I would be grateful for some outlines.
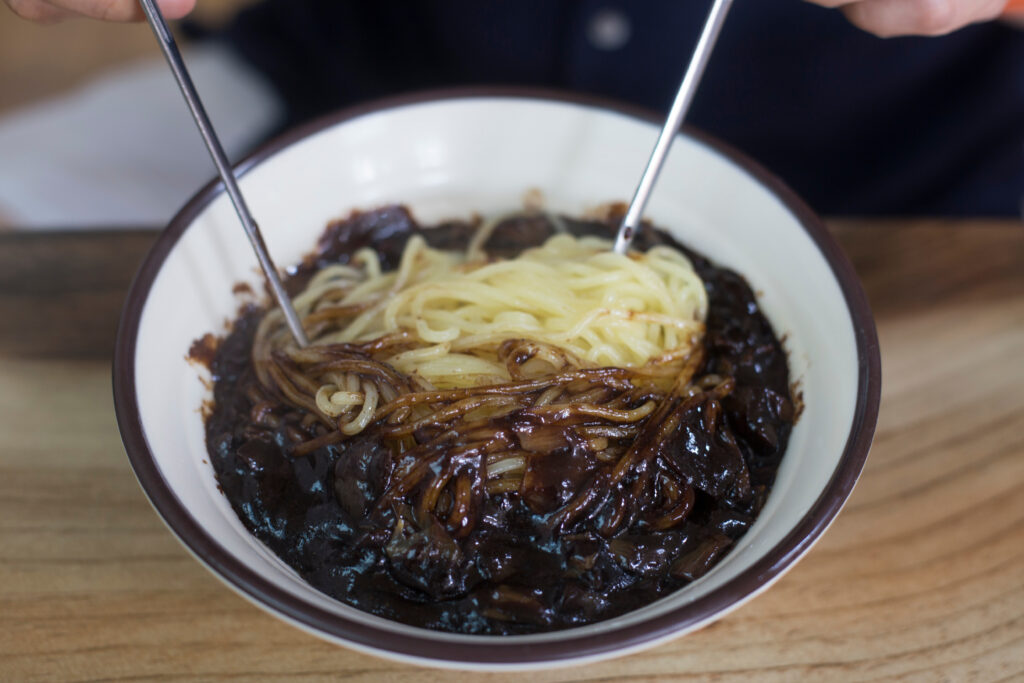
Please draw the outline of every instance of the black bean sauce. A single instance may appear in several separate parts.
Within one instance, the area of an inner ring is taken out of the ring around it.
[[[603,466],[582,450],[565,447],[531,463],[525,476],[524,491],[485,497],[479,521],[469,535],[459,536],[436,519],[399,508],[377,509],[396,456],[368,431],[338,445],[326,446],[298,458],[289,454],[293,443],[309,438],[312,419],[261,394],[250,363],[250,350],[260,311],[253,309],[242,314],[212,360],[215,406],[206,423],[207,444],[221,488],[245,526],[311,584],[328,595],[372,614],[431,629],[478,634],[514,634],[563,629],[609,618],[648,604],[705,574],[749,528],[768,495],[794,419],[786,355],[743,278],[676,244],[665,234],[645,226],[635,242],[640,249],[667,242],[690,256],[709,293],[705,372],[735,377],[735,388],[721,403],[721,415],[708,415],[710,404],[694,407],[668,440],[656,446],[658,463],[681,473],[696,492],[686,521],[663,531],[637,520],[609,538],[582,524],[558,531],[549,521],[576,489],[599,480]],[[372,246],[380,253],[385,268],[395,268],[408,237],[420,233],[433,247],[462,249],[474,227],[465,223],[449,223],[422,230],[401,207],[388,207],[332,224],[321,240],[316,254],[290,274],[289,289],[299,291],[315,268],[347,259],[359,247]],[[486,246],[490,254],[507,256],[544,241],[553,231],[546,218],[510,218],[498,227]],[[612,235],[612,222],[564,221],[572,233]]]

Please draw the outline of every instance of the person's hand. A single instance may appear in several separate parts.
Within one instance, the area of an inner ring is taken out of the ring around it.
[[[890,37],[908,35],[942,35],[976,22],[998,18],[1008,0],[808,0],[813,3],[827,7],[840,8],[853,24],[880,37]]]
[[[139,21],[145,18],[138,0],[3,0],[19,17],[43,23],[50,23],[73,17],[88,17],[110,21]],[[196,0],[158,0],[158,5],[168,19],[175,19],[183,17],[193,9]]]

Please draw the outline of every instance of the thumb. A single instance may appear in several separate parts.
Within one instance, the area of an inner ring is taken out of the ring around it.
[[[79,15],[107,21],[142,21],[145,16],[139,3],[135,0],[47,0],[51,6]],[[157,0],[157,4],[168,19],[179,19],[190,13],[196,4],[196,0]]]

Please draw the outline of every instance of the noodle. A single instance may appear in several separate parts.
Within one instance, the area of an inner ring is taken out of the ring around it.
[[[668,247],[657,247],[644,254],[619,255],[611,252],[607,240],[561,234],[509,261],[490,261],[481,250],[496,221],[490,221],[478,230],[465,255],[433,249],[418,235],[409,240],[396,271],[384,272],[375,251],[359,249],[349,265],[333,265],[318,271],[293,302],[310,334],[312,346],[338,358],[332,367],[339,372],[349,372],[353,380],[344,387],[335,379],[321,374],[316,390],[281,381],[280,375],[269,369],[281,354],[293,363],[330,362],[322,355],[294,348],[280,312],[275,309],[264,318],[254,342],[254,360],[263,386],[276,387],[291,401],[308,409],[312,402],[321,417],[351,435],[366,427],[372,414],[367,389],[374,385],[376,393],[399,394],[401,381],[382,381],[385,370],[366,371],[344,363],[343,348],[358,349],[392,339],[394,352],[374,354],[373,360],[430,388],[457,388],[500,384],[532,374],[542,376],[568,368],[665,366],[661,359],[688,354],[701,340],[707,303],[703,285],[684,255]],[[529,358],[510,363],[501,346],[515,340],[523,347],[514,351]],[[313,393],[309,399],[299,397],[301,392]]]
[[[666,394],[684,392],[700,362],[708,295],[688,259],[676,249],[658,246],[645,253],[614,254],[608,240],[558,232],[543,244],[508,260],[493,260],[482,250],[499,220],[481,225],[464,254],[430,248],[421,236],[409,238],[395,271],[385,271],[373,249],[358,249],[349,265],[331,265],[316,272],[293,302],[312,340],[308,349],[295,348],[278,309],[267,314],[256,332],[252,358],[262,385],[295,406],[315,413],[336,435],[313,438],[316,444],[335,443],[363,432],[375,421],[386,421],[379,434],[415,460],[388,495],[405,495],[424,482],[417,509],[442,513],[450,504],[449,523],[463,532],[473,529],[474,489],[491,495],[523,480],[531,458],[575,443],[607,460],[619,454],[610,485],[615,485],[643,458],[629,441],[658,427],[667,415]],[[510,414],[548,426],[511,433],[500,428],[499,421]],[[630,512],[620,499],[602,528],[611,533]],[[597,491],[583,492],[564,514],[571,516],[597,501]],[[680,503],[662,518],[680,521],[686,513]],[[439,456],[444,443],[460,445]]]
[[[278,555],[317,586],[365,610],[432,628],[484,633],[526,632],[586,623],[620,613],[701,575],[740,536],[763,505],[792,421],[784,353],[742,279],[649,233],[640,237],[647,250],[622,256],[610,252],[610,240],[585,235],[602,226],[536,215],[504,216],[479,225],[453,224],[424,232],[401,210],[385,209],[338,224],[322,239],[317,270],[309,260],[289,284],[305,284],[292,299],[312,344],[297,349],[279,310],[251,311],[237,325],[215,386],[216,407],[206,438],[219,478],[236,511]],[[447,243],[465,246],[464,252],[437,248]]]

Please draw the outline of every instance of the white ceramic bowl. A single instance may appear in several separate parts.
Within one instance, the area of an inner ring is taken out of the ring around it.
[[[703,578],[652,605],[608,621],[556,633],[502,637],[466,636],[414,628],[364,613],[317,592],[245,530],[218,489],[206,452],[199,408],[210,392],[200,380],[203,371],[184,360],[191,343],[208,331],[222,332],[238,306],[231,287],[243,281],[262,291],[254,258],[228,200],[217,183],[206,187],[174,218],[147,258],[130,292],[118,336],[114,372],[116,411],[128,455],[147,496],[172,530],[205,566],[257,605],[314,634],[351,647],[406,661],[469,668],[523,668],[586,661],[634,651],[700,627],[739,606],[778,579],[820,536],[845,502],[862,468],[876,422],[881,372],[876,334],[868,306],[851,267],[818,219],[789,191],[753,162],[698,133],[678,136],[646,215],[688,245],[746,276],[778,334],[785,335],[792,376],[799,384],[806,407],[794,430],[772,494],[756,523],[719,565]],[[539,188],[549,209],[575,216],[609,201],[628,200],[659,130],[647,115],[580,98],[506,91],[461,91],[392,100],[333,116],[274,144],[240,166],[241,185],[278,265],[295,263],[310,250],[330,219],[393,202],[406,204],[421,222],[517,209],[526,191]]]

